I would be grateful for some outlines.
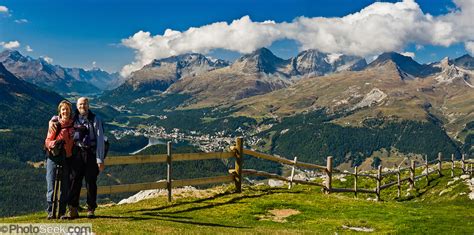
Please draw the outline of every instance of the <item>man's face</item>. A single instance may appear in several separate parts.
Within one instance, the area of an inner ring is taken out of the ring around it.
[[[83,115],[87,114],[88,113],[89,105],[87,100],[82,98],[78,99],[77,103],[77,107],[79,111],[80,114]]]

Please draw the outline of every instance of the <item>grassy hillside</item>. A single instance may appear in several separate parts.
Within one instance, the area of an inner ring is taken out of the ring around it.
[[[474,201],[467,198],[468,188],[461,180],[451,184],[452,178],[448,176],[440,178],[435,177],[431,178],[430,187],[424,187],[427,181],[421,180],[417,182],[419,186],[425,188],[411,193],[415,197],[404,197],[404,200],[396,201],[393,196],[394,188],[382,192],[382,203],[368,200],[363,196],[356,200],[352,194],[323,194],[320,187],[297,186],[290,190],[283,188],[270,188],[263,186],[245,186],[242,194],[231,193],[232,186],[221,186],[208,191],[204,197],[185,196],[168,204],[164,196],[126,205],[100,207],[97,211],[98,218],[92,220],[81,218],[73,221],[80,223],[93,223],[93,231],[101,233],[197,233],[201,234],[284,233],[341,233],[354,232],[347,227],[355,227],[369,229],[378,234],[396,233],[401,234],[411,233],[464,234],[472,234],[474,230]],[[44,212],[25,216],[0,219],[0,223],[21,222],[46,222]],[[297,214],[284,218],[283,215],[293,212]],[[447,189],[451,191],[444,193],[440,193]]]

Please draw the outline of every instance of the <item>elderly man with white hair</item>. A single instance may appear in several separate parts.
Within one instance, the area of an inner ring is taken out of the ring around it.
[[[95,218],[95,210],[97,207],[97,177],[100,171],[103,171],[105,167],[104,162],[105,145],[104,138],[104,131],[102,121],[100,118],[89,110],[89,102],[88,98],[82,97],[77,100],[77,109],[74,118],[74,142],[73,153],[71,161],[71,185],[69,193],[69,218],[72,219],[79,217],[78,210],[80,197],[80,193],[83,179],[85,178],[87,191],[87,205],[88,207],[87,218]]]

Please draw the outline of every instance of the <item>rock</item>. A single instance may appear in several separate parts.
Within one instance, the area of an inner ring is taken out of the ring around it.
[[[373,232],[374,230],[373,228],[361,227],[351,227],[343,225],[342,227],[343,229],[347,229],[360,232]]]
[[[280,187],[284,186],[284,182],[280,180],[269,179],[268,181],[268,185],[271,187]]]
[[[464,180],[465,179],[469,179],[470,177],[470,175],[461,175],[460,178]]]
[[[121,200],[118,204],[118,205],[125,204],[134,203],[147,199],[154,198],[167,195],[167,190],[165,189],[154,189],[150,190],[143,190],[132,196],[128,198]],[[185,193],[200,194],[204,192],[204,190],[198,190],[194,187],[190,186],[184,186],[183,188],[179,188],[173,189],[173,195],[175,196],[185,194]]]

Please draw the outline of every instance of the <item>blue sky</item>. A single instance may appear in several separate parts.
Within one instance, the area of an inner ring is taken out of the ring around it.
[[[277,22],[290,22],[297,17],[340,17],[357,12],[375,2],[366,0],[328,0],[318,1],[314,0],[268,1],[247,0],[223,1],[157,1],[135,0],[131,1],[91,0],[87,1],[45,0],[0,0],[0,6],[8,7],[8,13],[0,13],[0,42],[18,41],[22,45],[17,49],[22,53],[33,57],[46,56],[52,58],[53,63],[68,67],[77,67],[90,68],[94,60],[97,66],[108,71],[117,71],[134,60],[134,50],[120,44],[121,40],[132,36],[140,30],[149,32],[153,35],[162,35],[167,28],[179,31],[184,31],[191,27],[199,27],[216,22],[224,21],[228,23],[247,15],[255,22],[270,20]],[[462,43],[455,43],[448,47],[427,45],[417,49],[414,43],[406,45],[406,51],[416,51],[416,60],[423,63],[438,60],[446,56],[457,57],[467,53]],[[456,6],[451,1],[439,0],[417,1],[424,13],[428,13],[434,16],[445,14]],[[291,40],[277,40],[269,47],[278,57],[287,58],[298,53],[299,44]],[[237,52],[230,52],[220,49],[210,51],[210,56],[231,59],[239,55]],[[33,51],[26,51],[27,44]]]

